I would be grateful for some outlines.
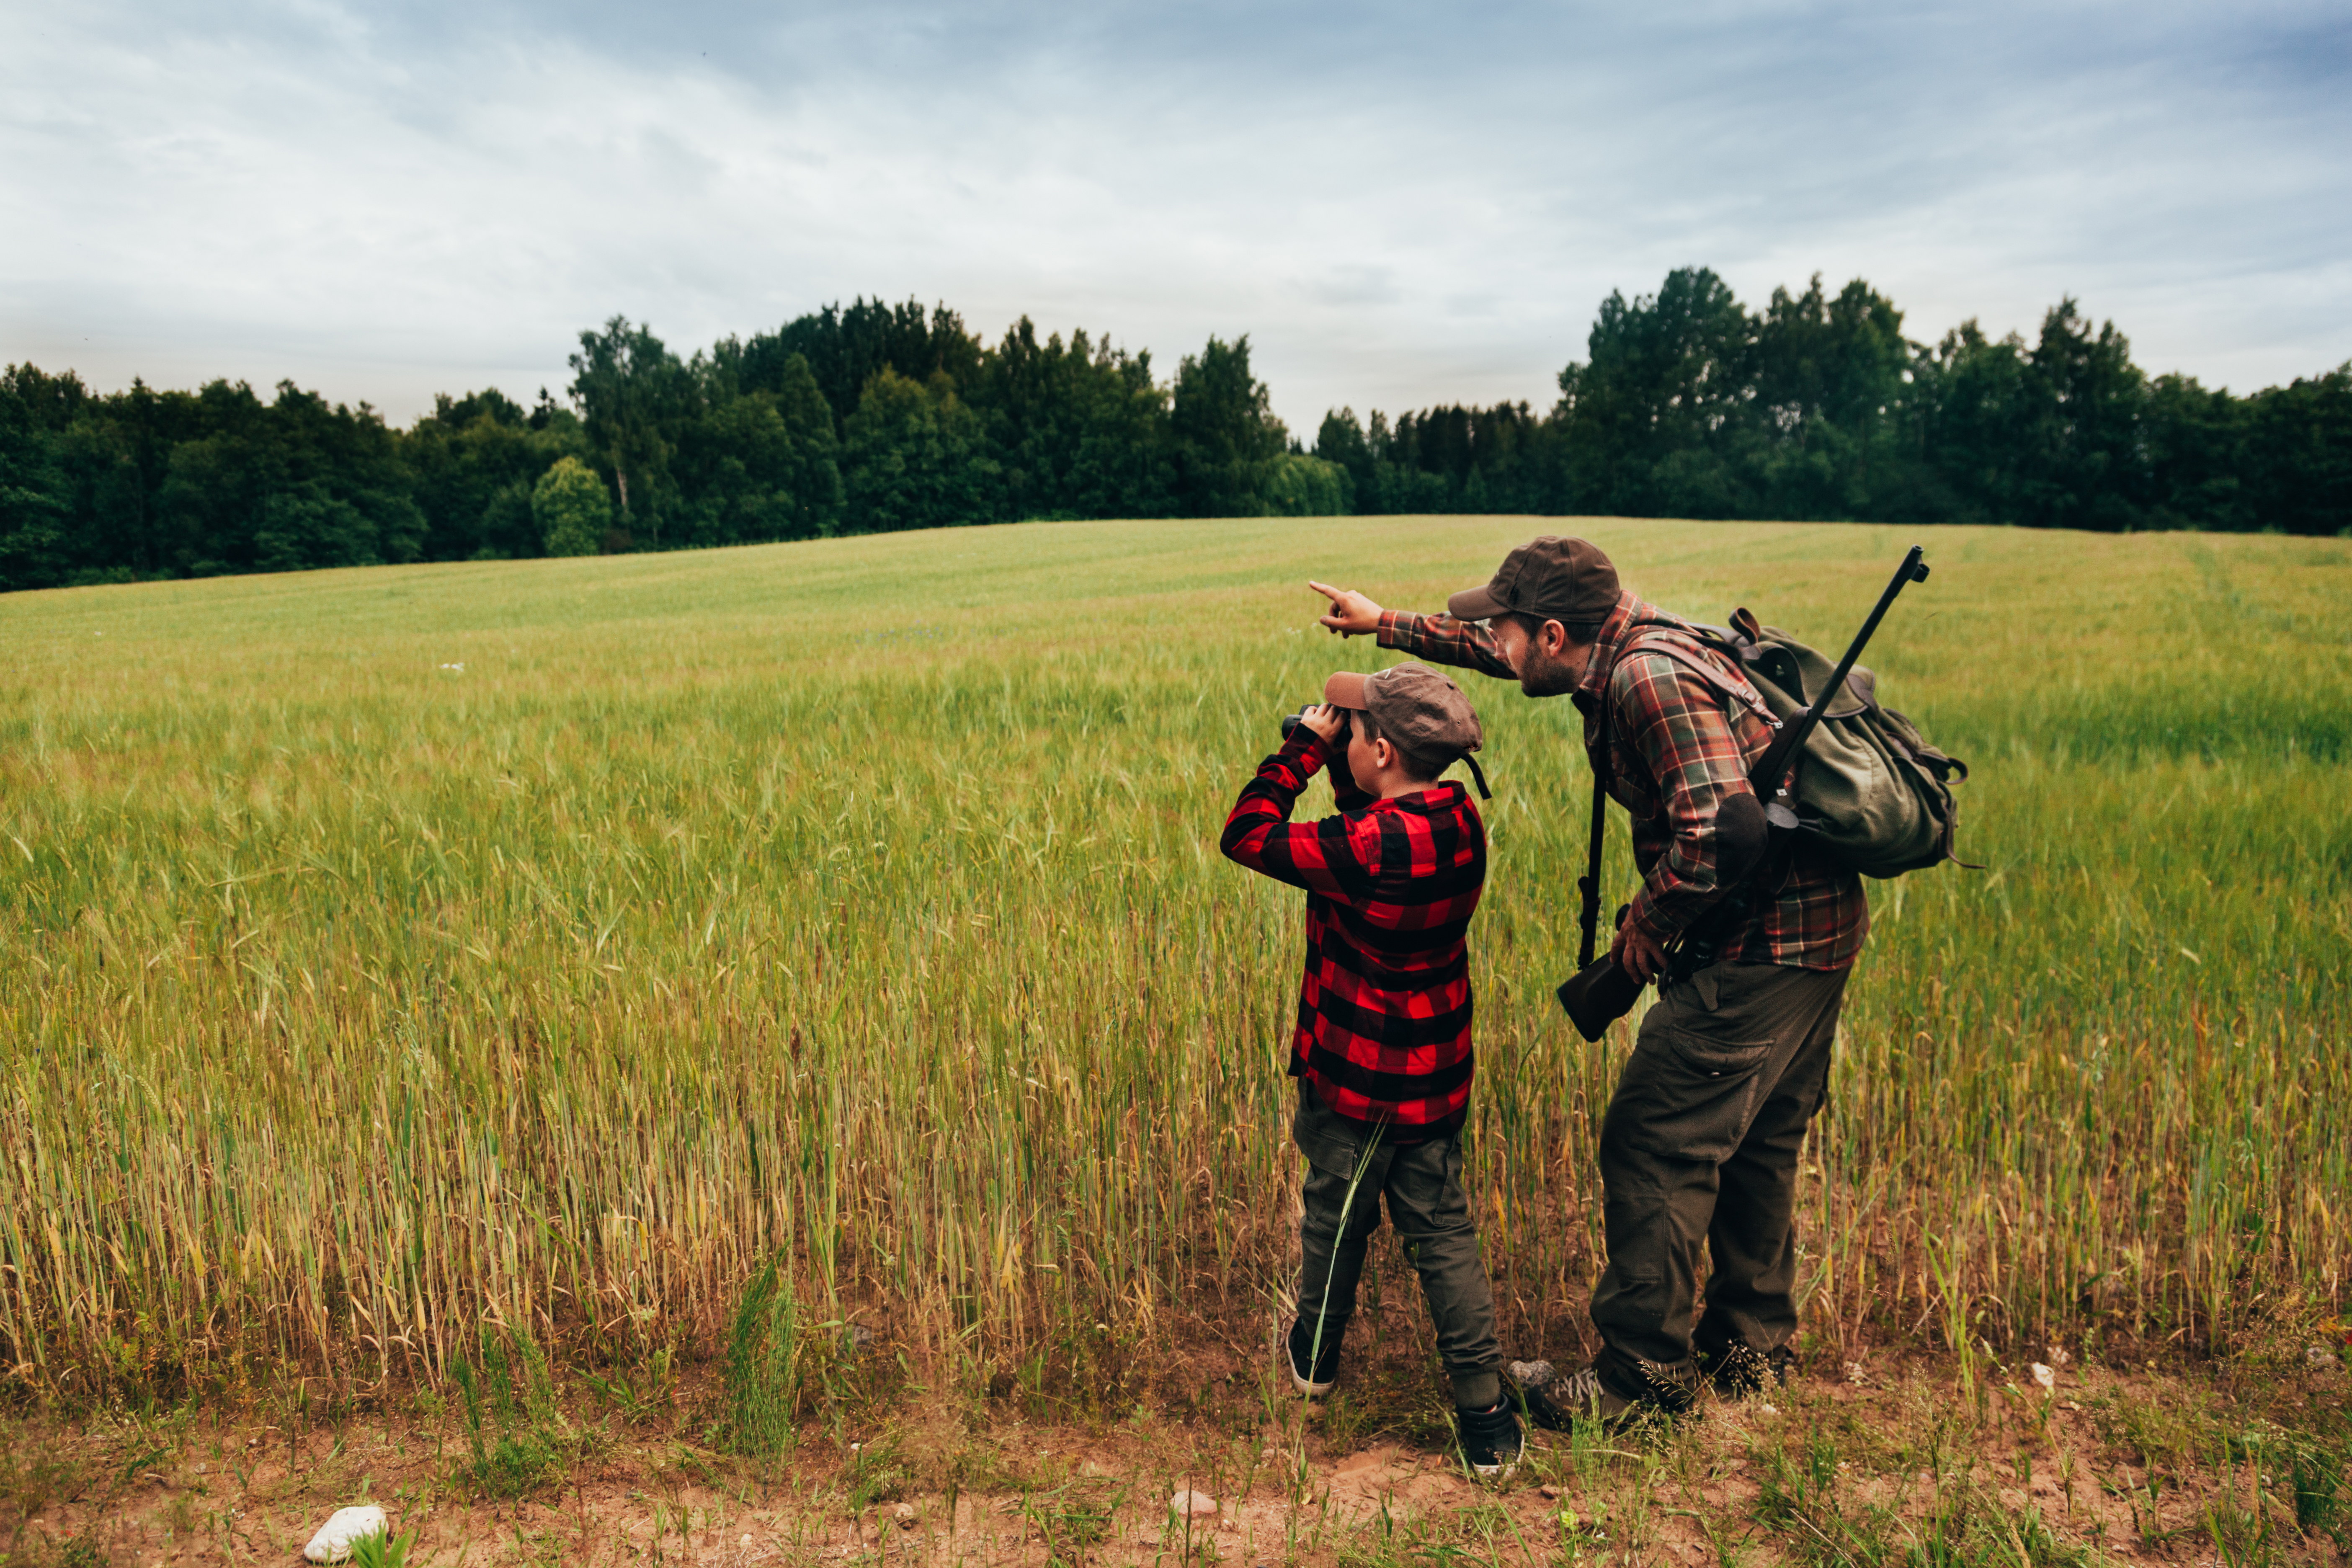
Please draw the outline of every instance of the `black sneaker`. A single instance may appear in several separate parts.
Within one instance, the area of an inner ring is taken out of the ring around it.
[[[1336,1382],[1345,1323],[1322,1325],[1320,1346],[1316,1343],[1318,1321],[1302,1316],[1295,1320],[1286,1340],[1285,1364],[1297,1391],[1308,1398],[1319,1397],[1328,1393]]]
[[[1759,1352],[1742,1342],[1717,1352],[1700,1352],[1698,1358],[1716,1393],[1723,1398],[1735,1400],[1778,1389],[1787,1383],[1794,1356],[1785,1345],[1769,1352]]]
[[[1524,1438],[1518,1418],[1507,1395],[1489,1409],[1475,1410],[1456,1406],[1455,1416],[1460,1450],[1466,1467],[1481,1479],[1497,1479],[1508,1475],[1517,1465],[1524,1450]]]

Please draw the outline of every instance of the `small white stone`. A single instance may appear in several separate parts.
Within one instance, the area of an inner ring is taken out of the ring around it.
[[[1181,1518],[1195,1519],[1212,1516],[1217,1512],[1218,1505],[1213,1498],[1202,1492],[1189,1489],[1177,1491],[1171,1500],[1171,1510]]]
[[[2055,1373],[2052,1366],[2040,1363],[2033,1363],[2029,1364],[2032,1381],[2039,1387],[2046,1391],[2054,1389]]]
[[[917,1522],[917,1511],[911,1504],[900,1501],[896,1507],[894,1516],[901,1529],[912,1530]]]
[[[389,1526],[383,1508],[372,1504],[344,1508],[331,1515],[302,1552],[306,1561],[315,1563],[329,1563],[345,1561],[350,1555],[352,1543],[362,1536],[386,1534]]]

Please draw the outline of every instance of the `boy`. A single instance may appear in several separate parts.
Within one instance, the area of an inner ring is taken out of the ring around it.
[[[1467,700],[1452,680],[1423,663],[1404,663],[1371,675],[1335,674],[1279,752],[1264,762],[1235,804],[1221,837],[1223,853],[1242,865],[1306,890],[1307,950],[1289,1072],[1301,1080],[1293,1134],[1306,1158],[1299,1312],[1288,1333],[1285,1359],[1297,1388],[1313,1397],[1332,1387],[1369,1238],[1385,1205],[1422,1282],[1453,1390],[1463,1458],[1480,1475],[1496,1476],[1515,1464],[1523,1447],[1519,1424],[1499,1384],[1503,1357],[1476,1231],[1460,1181],[1460,1147],[1473,1068],[1465,931],[1482,890],[1486,854],[1483,824],[1465,787],[1437,777],[1481,745],[1481,727]],[[1329,764],[1338,814],[1312,824],[1291,824],[1292,808],[1316,772]]]

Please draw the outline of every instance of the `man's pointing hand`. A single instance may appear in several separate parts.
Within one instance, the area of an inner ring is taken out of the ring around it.
[[[1372,635],[1378,631],[1382,607],[1361,593],[1336,588],[1323,583],[1310,581],[1307,586],[1329,599],[1330,613],[1319,616],[1319,623],[1338,636]]]

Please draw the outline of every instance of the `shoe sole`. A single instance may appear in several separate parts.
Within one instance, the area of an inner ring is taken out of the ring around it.
[[[1328,1394],[1336,1385],[1336,1381],[1318,1383],[1312,1382],[1299,1374],[1295,1368],[1289,1369],[1291,1379],[1297,1391],[1306,1397],[1318,1398]]]

